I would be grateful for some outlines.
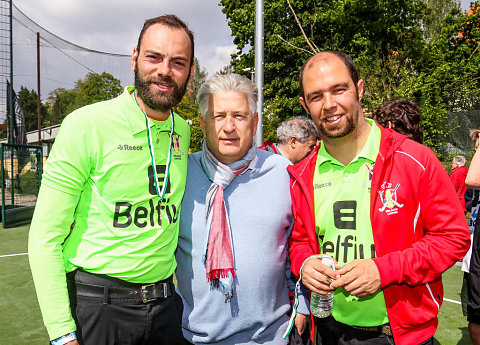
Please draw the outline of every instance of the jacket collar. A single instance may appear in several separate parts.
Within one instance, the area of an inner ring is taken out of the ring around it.
[[[379,157],[385,161],[385,160],[389,159],[398,148],[408,137],[393,130],[384,128],[378,125],[381,131],[381,139],[380,146]]]
[[[408,137],[391,129],[386,129],[377,124],[378,127],[381,133],[380,148],[375,165],[381,160],[383,162],[391,157],[398,148]],[[306,174],[307,178],[312,178],[314,170],[317,163],[318,152],[323,142],[323,140],[307,157],[300,162],[294,165],[288,167],[288,170],[295,179],[299,180]]]

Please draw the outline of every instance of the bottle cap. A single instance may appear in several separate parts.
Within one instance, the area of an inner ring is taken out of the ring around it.
[[[322,261],[322,263],[330,268],[334,269],[335,265],[334,267],[334,262],[332,258],[328,256],[324,257],[323,257],[321,261]]]

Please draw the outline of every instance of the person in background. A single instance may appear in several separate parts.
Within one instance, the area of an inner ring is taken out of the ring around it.
[[[186,191],[182,204],[178,247],[176,255],[178,266],[176,273],[178,291],[184,302],[184,311],[182,321],[183,332],[187,341],[194,344],[213,344],[225,345],[248,344],[279,345],[288,343],[284,336],[289,320],[290,306],[287,287],[287,240],[293,222],[289,184],[289,175],[286,169],[290,162],[284,157],[257,149],[254,140],[258,119],[256,108],[258,92],[251,80],[236,74],[215,75],[200,87],[197,98],[201,113],[200,121],[205,138],[202,151],[189,155],[189,162]],[[301,299],[300,314],[309,315],[306,299]]]
[[[273,143],[269,141],[265,141],[259,148],[267,151],[282,155],[289,159],[295,165],[312,152],[320,138],[316,127],[313,121],[304,116],[298,116],[289,120],[283,122],[277,129],[277,143]],[[306,327],[296,327],[290,337],[291,345],[311,344],[309,337],[311,323],[306,321],[306,317],[299,313],[296,319],[296,324],[305,323]],[[289,281],[289,291],[290,301],[293,305],[293,299],[295,288],[296,278],[292,275]],[[306,294],[306,288],[301,284],[302,293]],[[304,333],[299,333],[298,329],[305,329]],[[290,262],[287,266],[290,267]],[[305,318],[305,321],[301,320]]]
[[[319,138],[317,130],[313,121],[303,116],[298,116],[282,123],[277,129],[277,143],[273,143],[270,141],[265,141],[259,148],[267,151],[282,155],[289,159],[294,164],[298,163],[309,154],[315,147]]]
[[[173,276],[176,266],[174,254],[177,244],[181,201],[185,190],[190,129],[187,123],[171,110],[181,101],[194,71],[194,36],[184,22],[174,15],[163,15],[145,21],[131,59],[131,67],[135,77],[135,86],[127,86],[121,95],[111,100],[83,107],[68,115],[63,122],[45,167],[40,191],[29,234],[29,259],[43,319],[53,345],[163,345],[184,344],[181,328],[182,301],[175,291]]]
[[[466,207],[467,213],[471,214],[468,220],[468,224],[470,231],[471,238],[471,242],[473,245],[473,236],[479,209],[480,205],[480,191],[474,189],[468,188],[465,194]],[[468,293],[468,289],[469,279],[468,277],[471,258],[472,245],[462,261],[462,267],[461,269],[464,273],[461,289],[461,295],[460,293],[462,308],[463,316],[467,316]]]
[[[474,345],[480,345],[480,222],[476,221],[475,222],[473,237],[471,249],[471,256],[468,269],[467,290],[468,294],[467,315],[469,333]],[[475,153],[470,164],[470,168],[465,179],[465,183],[468,188],[474,190],[478,193],[480,189],[480,129],[475,129],[470,132],[470,135],[475,146]],[[478,217],[478,208],[477,210],[477,219]]]
[[[306,60],[300,72],[300,101],[315,123],[323,141],[306,159],[288,168],[292,176],[291,191],[295,222],[289,242],[292,271],[313,292],[323,295],[334,294],[332,315],[324,319],[314,318],[322,345],[353,344],[395,344],[400,345],[431,344],[438,324],[437,314],[443,299],[441,274],[466,254],[470,240],[467,223],[460,206],[455,199],[455,192],[441,163],[430,149],[393,130],[377,126],[374,121],[365,117],[361,105],[364,83],[359,77],[351,57],[341,52],[323,51]],[[320,253],[330,256],[337,262],[335,271],[323,264],[319,257]]]
[[[452,160],[451,165],[452,171],[449,176],[452,183],[454,187],[459,201],[465,213],[467,212],[465,205],[465,200],[464,196],[468,186],[465,185],[465,180],[469,169],[465,166],[466,162],[466,158],[462,155],[456,155]]]
[[[385,128],[389,128],[407,136],[411,139],[419,143],[423,144],[423,131],[420,125],[421,121],[421,115],[420,115],[418,103],[414,101],[402,98],[396,98],[386,101],[375,109],[372,114],[373,119],[380,125]]]

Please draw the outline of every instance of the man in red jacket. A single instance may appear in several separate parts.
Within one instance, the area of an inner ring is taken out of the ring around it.
[[[466,159],[463,155],[459,155],[454,157],[451,163],[452,171],[449,176],[451,180],[461,205],[465,214],[467,211],[465,205],[465,200],[464,196],[467,189],[465,182],[466,177],[468,172],[468,168],[464,166],[466,163]]]
[[[314,319],[323,344],[417,344],[433,344],[433,337],[438,323],[437,316],[443,297],[441,274],[466,254],[470,241],[468,227],[460,205],[455,200],[455,192],[442,165],[431,150],[390,129],[384,129],[364,117],[360,102],[363,95],[363,80],[359,80],[353,61],[347,54],[329,51],[319,53],[307,60],[300,73],[301,104],[313,119],[321,134],[322,142],[308,157],[298,164],[288,168],[292,176],[291,189],[295,222],[290,241],[290,253],[293,271],[311,291],[324,295],[334,294],[333,315],[325,319]],[[327,267],[316,256],[320,253],[333,257],[337,263],[335,271]]]

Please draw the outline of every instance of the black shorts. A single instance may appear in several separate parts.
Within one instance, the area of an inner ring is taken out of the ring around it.
[[[474,237],[472,247],[470,266],[468,278],[468,295],[467,316],[467,320],[473,323],[480,324],[480,222],[477,221],[475,226],[474,233]]]

